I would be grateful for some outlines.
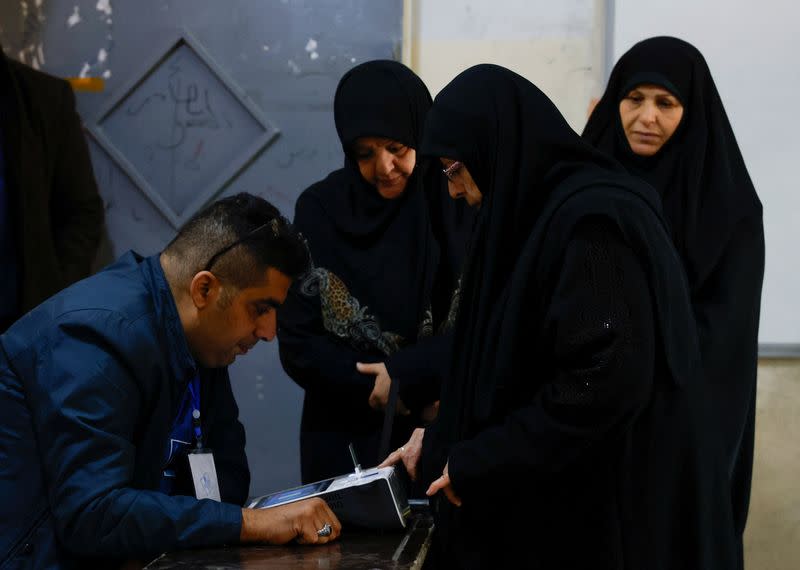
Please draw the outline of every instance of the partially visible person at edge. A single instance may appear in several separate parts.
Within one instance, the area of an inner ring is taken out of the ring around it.
[[[449,362],[449,335],[444,334],[450,325],[467,236],[473,215],[460,204],[453,204],[445,194],[446,180],[433,160],[422,160],[417,155],[424,119],[432,100],[426,87],[410,69],[395,61],[372,61],[354,67],[341,78],[334,99],[335,123],[345,156],[345,166],[303,191],[297,202],[294,224],[307,240],[315,268],[296,282],[278,319],[281,361],[289,376],[305,390],[301,432],[302,479],[307,483],[347,473],[353,468],[347,444],[353,442],[362,465],[373,465],[410,436],[414,427],[423,425],[435,416],[443,366]],[[397,415],[383,417],[388,405]]]
[[[585,140],[618,160],[632,173],[645,180],[658,191],[673,240],[688,276],[693,310],[697,320],[703,369],[713,391],[711,395],[717,422],[714,426],[723,443],[731,480],[731,499],[739,551],[739,568],[743,566],[742,539],[748,512],[753,462],[758,332],[765,252],[762,209],[720,97],[702,54],[694,46],[673,37],[659,37],[641,41],[624,54],[612,71],[606,91],[589,119],[583,134]]]
[[[161,254],[144,258],[130,251],[102,271],[53,296],[12,325],[0,338],[0,467],[0,567],[27,568],[115,567],[127,560],[143,562],[165,551],[238,542],[323,543],[338,537],[340,524],[323,500],[313,500],[268,510],[241,509],[248,494],[250,476],[245,453],[245,438],[226,367],[260,341],[275,338],[276,314],[293,279],[307,269],[308,257],[304,244],[271,203],[246,193],[215,202],[189,221]],[[212,450],[222,502],[195,499],[187,453],[199,446]]]
[[[402,461],[413,475],[421,477],[434,501],[439,565],[452,568],[688,569],[731,569],[734,555],[728,484],[707,411],[708,397],[696,364],[699,359],[695,324],[680,259],[671,243],[656,192],[579,138],[544,94],[527,80],[500,66],[480,65],[461,73],[437,95],[426,123],[421,153],[439,157],[450,178],[450,194],[481,207],[464,269],[462,297],[455,328],[452,371],[444,383],[439,418],[426,430],[417,430],[407,444],[387,457],[386,464]]]
[[[0,276],[0,334],[19,317],[62,288],[89,275],[101,235],[103,220],[103,205],[98,193],[87,146],[75,108],[75,98],[68,83],[7,58],[0,47]]]

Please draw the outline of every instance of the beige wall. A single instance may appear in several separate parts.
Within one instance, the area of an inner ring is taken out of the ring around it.
[[[746,568],[750,570],[796,570],[800,568],[800,360],[762,359],[759,365],[754,476],[750,512],[745,537]]]
[[[479,63],[494,63],[503,65],[522,75],[534,83],[551,98],[574,129],[581,131],[584,125],[590,100],[603,92],[605,49],[605,0],[571,0],[565,3],[540,0],[404,0],[404,42],[403,59],[424,81],[434,96],[462,70]]]

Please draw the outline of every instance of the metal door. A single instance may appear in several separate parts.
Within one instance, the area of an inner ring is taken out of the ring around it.
[[[7,55],[58,76],[95,78],[86,85],[99,91],[77,91],[77,105],[87,129],[94,168],[106,210],[107,238],[97,262],[102,265],[130,249],[149,255],[163,248],[181,224],[207,201],[244,190],[265,197],[291,218],[296,198],[303,189],[343,163],[343,158],[333,122],[332,101],[337,80],[356,63],[378,58],[399,59],[402,34],[402,0],[4,0],[0,5],[0,38]],[[299,483],[299,424],[303,392],[284,373],[278,360],[276,343],[262,344],[231,368],[231,378],[248,438],[247,450],[252,473],[251,496]]]

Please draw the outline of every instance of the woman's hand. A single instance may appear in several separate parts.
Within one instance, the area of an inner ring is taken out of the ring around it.
[[[444,468],[442,476],[434,481],[429,487],[425,494],[429,497],[435,495],[438,491],[442,490],[450,503],[459,507],[462,505],[462,500],[456,494],[453,488],[449,476],[448,469],[449,461]]]
[[[402,461],[408,473],[412,480],[416,480],[418,475],[417,467],[421,453],[424,434],[424,428],[416,428],[413,432],[408,442],[390,454],[378,467],[384,467],[392,465]]]
[[[363,374],[375,375],[375,382],[373,390],[369,397],[368,402],[371,407],[378,411],[384,411],[388,403],[389,394],[392,380],[384,363],[356,363],[357,371]],[[396,415],[409,415],[410,412],[402,401],[398,397]]]
[[[436,400],[435,402],[424,407],[421,413],[421,417],[422,421],[426,424],[430,424],[435,420],[438,415],[439,410],[440,406],[440,401]]]

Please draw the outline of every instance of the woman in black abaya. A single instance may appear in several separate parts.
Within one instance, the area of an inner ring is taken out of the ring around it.
[[[731,480],[732,508],[740,548],[747,515],[753,459],[758,330],[764,265],[764,241],[762,209],[708,67],[701,53],[689,43],[670,37],[656,37],[638,43],[619,59],[612,73],[605,93],[593,112],[583,134],[584,139],[617,159],[631,172],[651,184],[660,195],[673,240],[688,275],[692,304],[697,321],[703,368],[712,390],[713,408],[717,422],[714,428],[724,448]]]
[[[666,231],[657,194],[579,138],[544,94],[524,78],[498,66],[480,65],[461,73],[437,96],[426,123],[422,153],[440,158],[448,173],[450,193],[480,207],[468,250],[455,329],[452,371],[443,384],[440,416],[427,430],[417,430],[404,448],[391,454],[385,463],[402,461],[430,487],[437,524],[438,563],[446,568],[728,569],[732,551],[723,466],[705,437],[704,385],[698,381],[695,328],[680,262]]]
[[[305,391],[301,433],[302,478],[305,483],[340,475],[353,469],[347,444],[354,443],[359,460],[364,466],[375,465],[384,452],[405,441],[413,429],[434,417],[439,396],[441,369],[449,363],[449,340],[445,332],[452,317],[471,213],[446,198],[446,180],[432,159],[423,159],[416,154],[431,98],[424,84],[410,69],[395,61],[373,61],[352,68],[339,82],[334,101],[335,122],[345,155],[345,166],[305,190],[297,201],[294,224],[307,239],[315,268],[295,284],[278,315],[280,354],[285,370]],[[393,426],[385,415],[386,407],[396,410]],[[392,406],[392,385],[396,391],[396,404]]]

